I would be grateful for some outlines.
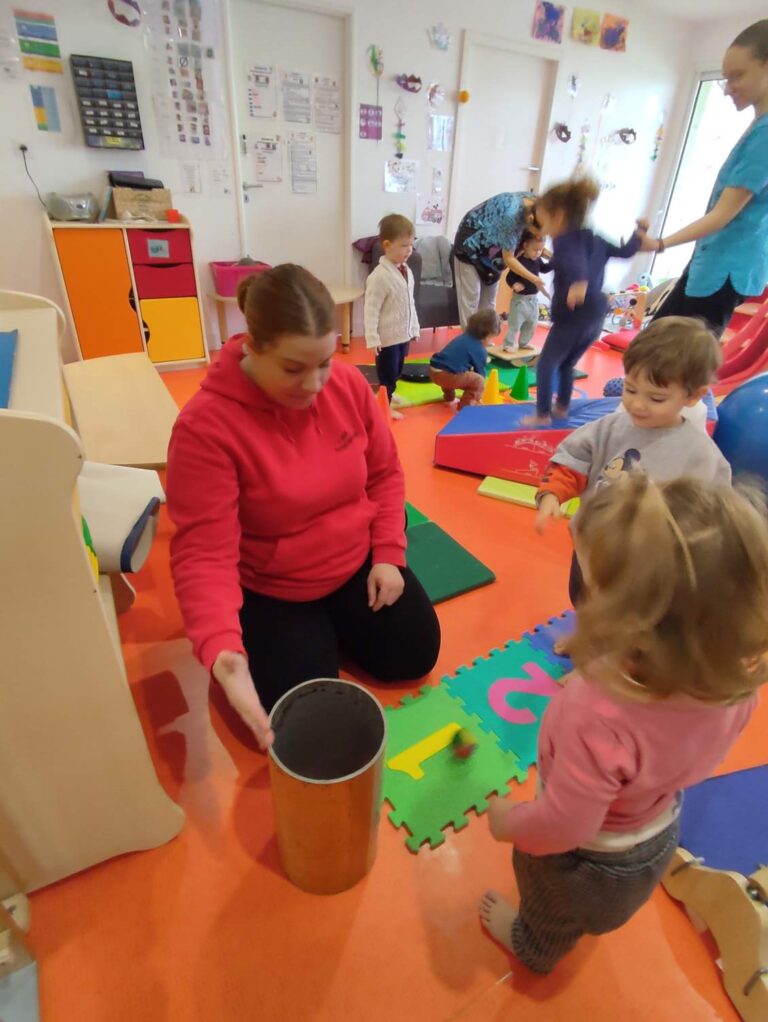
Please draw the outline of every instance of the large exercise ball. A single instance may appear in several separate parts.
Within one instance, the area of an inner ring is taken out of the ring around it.
[[[759,476],[768,482],[768,374],[761,374],[740,385],[727,396],[718,407],[718,420],[714,435],[714,440],[732,467],[734,474],[747,473]]]

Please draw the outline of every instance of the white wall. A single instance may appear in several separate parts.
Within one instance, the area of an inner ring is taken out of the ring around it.
[[[26,5],[30,10],[41,10],[54,15],[65,68],[64,75],[23,72],[21,81],[0,83],[1,134],[0,142],[0,287],[47,295],[59,302],[63,301],[44,227],[44,214],[24,169],[18,145],[27,144],[29,169],[44,197],[50,191],[69,193],[92,191],[100,202],[107,184],[107,170],[141,170],[148,176],[159,178],[171,189],[175,204],[193,223],[195,255],[204,289],[208,284],[207,262],[213,259],[238,259],[240,250],[234,197],[182,194],[179,162],[161,155],[158,128],[152,104],[149,68],[141,30],[123,26],[111,17],[105,0],[47,0]],[[133,60],[145,147],[143,152],[109,152],[85,148],[68,61],[69,53]],[[61,134],[37,131],[29,90],[29,84],[55,86],[62,125]],[[3,0],[0,4],[0,31],[15,35],[12,8],[20,5]],[[218,336],[210,307],[205,315],[209,342]],[[67,354],[75,355],[71,342]]]
[[[719,70],[724,52],[736,36],[754,22],[766,17],[766,4],[760,0],[748,14],[742,14],[737,17],[731,16],[695,26],[691,49],[695,57],[696,66],[703,70]]]
[[[191,220],[195,229],[197,261],[206,281],[208,260],[239,257],[238,196],[182,195],[178,162],[160,156],[158,130],[151,101],[149,70],[141,30],[121,26],[110,16],[105,0],[49,0],[40,6],[55,16],[63,54],[74,52],[130,59],[134,62],[146,149],[143,153],[104,153],[84,147],[69,72],[62,76],[24,74],[22,82],[0,84],[3,115],[0,151],[0,214],[4,228],[0,241],[0,286],[43,293],[60,300],[59,288],[44,238],[40,209],[16,147],[23,141],[29,146],[30,169],[43,192],[91,190],[101,196],[107,168],[138,169],[164,180],[174,193],[175,203]],[[656,213],[675,159],[694,69],[706,49],[717,50],[749,21],[743,18],[727,29],[720,23],[704,30],[670,17],[639,15],[630,0],[616,0],[609,9],[630,18],[627,53],[618,55],[578,44],[569,38],[571,6],[566,9],[566,40],[557,48],[563,64],[551,119],[568,121],[574,136],[569,144],[549,141],[543,169],[543,186],[568,175],[574,166],[581,122],[589,117],[593,131],[586,154],[597,157],[597,174],[617,187],[606,190],[595,213],[598,228],[614,236],[627,231],[636,215]],[[383,163],[393,153],[394,101],[402,94],[408,106],[406,156],[419,161],[419,189],[428,192],[432,166],[442,167],[446,198],[450,188],[450,154],[430,152],[426,144],[427,86],[434,80],[446,86],[447,98],[439,113],[456,113],[463,29],[523,41],[529,40],[535,0],[486,0],[472,5],[463,0],[310,0],[315,9],[354,10],[352,107],[349,113],[355,125],[352,159],[352,239],[375,232],[378,220],[389,211],[414,216],[415,196],[387,194],[383,189]],[[383,47],[385,69],[379,91],[385,117],[381,143],[356,139],[357,103],[375,103],[376,83],[367,66],[366,49],[371,42]],[[64,130],[60,136],[36,131],[28,87],[31,82],[56,86]],[[594,152],[600,108],[607,92],[616,98],[602,119],[599,138],[607,138],[616,127],[635,127],[639,136],[635,146],[601,146]],[[454,36],[448,53],[431,48],[426,31],[435,22],[444,22]],[[426,89],[414,97],[401,92],[392,79],[399,72],[420,74]],[[667,111],[666,136],[658,162],[649,159],[661,111]],[[0,0],[0,30],[13,33],[12,0]],[[609,282],[635,275],[645,265],[640,256],[631,267],[618,266]],[[580,92],[572,103],[563,85],[570,73],[580,76]],[[208,309],[209,339],[217,337]],[[250,254],[269,261],[269,251]],[[420,233],[435,233],[434,228],[419,228]],[[693,32],[699,45],[690,45]]]

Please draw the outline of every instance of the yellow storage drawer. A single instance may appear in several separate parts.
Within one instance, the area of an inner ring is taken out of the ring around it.
[[[141,315],[147,329],[147,349],[150,359],[156,363],[205,358],[198,298],[175,298],[147,299],[140,302]]]

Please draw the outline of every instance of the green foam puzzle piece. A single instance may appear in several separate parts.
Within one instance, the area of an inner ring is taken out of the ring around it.
[[[407,518],[407,530],[419,524],[423,524],[431,520],[428,517],[407,501],[405,506]]]
[[[407,530],[407,563],[426,591],[432,603],[438,603],[495,581],[494,573],[436,524],[431,521],[413,526]]]
[[[556,680],[564,674],[563,667],[529,643],[527,639],[508,643],[502,650],[494,650],[485,658],[477,658],[470,667],[460,667],[453,676],[443,679],[443,683],[450,694],[461,702],[465,710],[478,718],[484,730],[495,735],[501,748],[514,753],[525,770],[536,762],[538,737],[542,717],[547,705],[558,689]]]
[[[467,825],[466,812],[473,808],[479,814],[487,810],[489,794],[507,794],[507,781],[525,779],[516,756],[501,749],[494,735],[481,728],[479,719],[464,710],[459,702],[451,697],[444,687],[426,685],[421,690],[421,696],[405,696],[400,707],[386,707],[388,736],[383,785],[384,796],[393,807],[388,817],[396,827],[404,826],[409,833],[405,844],[415,853],[425,841],[434,849],[445,840],[443,829],[450,824],[458,831]],[[451,742],[418,762],[424,776],[417,780],[404,771],[390,768],[389,762],[450,724],[467,729],[478,742],[472,756],[462,760],[454,755]]]
[[[536,508],[535,496],[537,491],[536,487],[530,485],[488,476],[483,481],[478,488],[477,492],[482,495],[509,502],[514,504],[532,509]],[[576,497],[560,505],[564,516],[569,518],[573,516],[580,506],[580,498]]]

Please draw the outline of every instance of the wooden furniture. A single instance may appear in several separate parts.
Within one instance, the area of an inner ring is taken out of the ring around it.
[[[0,409],[0,471],[4,497],[0,511],[0,565],[6,597],[0,617],[0,646],[4,656],[0,677],[0,899],[46,885],[119,854],[154,847],[171,839],[183,825],[183,814],[159,785],[127,681],[119,643],[109,578],[94,575],[83,538],[75,486],[85,457],[78,435],[67,425],[57,341],[56,313],[51,308],[0,311],[0,330],[19,330],[9,409]]]
[[[339,309],[340,329],[342,351],[348,352],[350,347],[352,306],[355,300],[364,294],[364,290],[361,286],[340,284],[338,285],[326,285],[336,305]],[[235,296],[223,296],[215,292],[209,292],[208,296],[215,302],[221,345],[225,343],[229,335],[228,330],[226,312],[227,305],[237,306],[237,300]]]
[[[713,869],[702,864],[683,848],[678,848],[663,880],[666,891],[674,898],[683,902],[687,910],[703,921],[716,941],[722,964],[724,986],[738,1013],[745,1022],[764,1022],[768,1017],[768,867],[763,866],[748,878],[736,872]]]
[[[118,354],[146,352],[153,363],[167,368],[203,364],[209,360],[200,303],[201,291],[194,263],[190,223],[127,223],[113,221],[97,224],[52,222],[46,218],[54,256],[66,300],[70,324],[80,357],[86,359]]]
[[[30,309],[49,308],[54,311],[57,321],[57,337],[60,345],[66,327],[66,319],[60,307],[49,299],[39,296],[21,292],[6,290],[0,290],[0,310],[7,309]]]
[[[165,466],[171,431],[178,414],[178,408],[154,367],[143,352],[88,360],[63,365],[63,374],[71,404],[74,422],[87,458],[92,461],[141,468],[161,468]]]

